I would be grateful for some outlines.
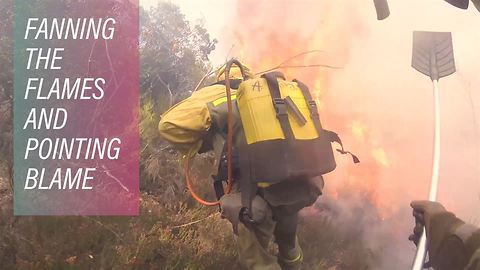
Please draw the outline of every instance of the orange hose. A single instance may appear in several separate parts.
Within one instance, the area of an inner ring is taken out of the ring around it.
[[[242,65],[238,61],[234,59],[227,62],[224,73],[225,73],[226,83],[227,111],[227,186],[224,190],[224,194],[229,194],[233,187],[232,159],[233,145],[233,108],[231,96],[230,78],[229,74],[232,64],[236,64],[240,69],[244,77],[244,73]],[[190,158],[188,158],[185,164],[185,176],[188,189],[195,200],[200,203],[207,206],[214,206],[219,205],[220,201],[207,201],[203,199],[197,194],[194,192],[192,182],[190,176]]]
[[[185,177],[186,179],[187,187],[193,198],[198,202],[204,205],[209,206],[214,206],[219,205],[220,202],[218,201],[207,201],[203,199],[198,195],[194,192],[192,183],[190,177],[190,158],[188,158],[185,165]]]
[[[226,65],[225,72],[224,70],[225,75],[227,103],[227,188],[225,191],[226,194],[229,194],[233,186],[232,160],[233,138],[233,109],[231,95],[231,90],[229,77],[230,69],[235,60],[230,60]],[[242,71],[242,67],[238,62],[237,64]]]

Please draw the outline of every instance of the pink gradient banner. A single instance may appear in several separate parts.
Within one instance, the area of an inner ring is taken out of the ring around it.
[[[123,0],[113,1],[109,0],[65,1],[47,1],[45,10],[32,10],[26,1],[15,1],[14,58],[15,84],[14,119],[14,215],[139,215],[139,139],[138,122],[139,100],[139,55],[138,48],[139,26],[139,14],[138,1]]]

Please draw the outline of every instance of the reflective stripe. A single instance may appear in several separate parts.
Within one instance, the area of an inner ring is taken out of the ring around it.
[[[227,98],[226,96],[221,98],[220,98],[214,101],[213,100],[213,104],[215,107],[226,102],[227,102]],[[232,94],[231,97],[232,100],[235,100],[236,98],[236,94]]]
[[[258,187],[265,188],[270,186],[272,184],[265,182],[259,182],[257,185]]]
[[[303,258],[303,254],[301,251],[296,258],[290,260],[285,258],[282,258],[283,261],[287,263],[294,263],[302,259]]]

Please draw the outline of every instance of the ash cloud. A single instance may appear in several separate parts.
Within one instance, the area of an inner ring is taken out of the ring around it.
[[[480,61],[480,30],[480,13],[473,8],[467,11],[459,10],[440,0],[418,0],[390,1],[391,17],[384,21],[377,21],[372,1],[365,0],[311,1],[237,1],[231,20],[236,24],[225,29],[225,39],[234,45],[231,55],[240,57],[256,71],[266,70],[299,53],[311,50],[323,51],[291,60],[290,65],[327,64],[344,67],[340,70],[320,68],[299,68],[283,70],[289,79],[297,78],[306,82],[320,102],[322,121],[325,127],[339,132],[346,146],[358,155],[363,162],[353,166],[349,158],[337,155],[338,169],[326,177],[325,195],[317,202],[317,208],[325,209],[322,213],[344,225],[363,236],[365,244],[375,250],[381,250],[381,261],[372,267],[380,269],[409,269],[415,250],[406,240],[414,224],[409,205],[410,200],[427,198],[431,172],[433,136],[433,102],[431,81],[411,68],[412,30],[452,31],[458,73],[440,80],[441,116],[441,163],[439,200],[463,219],[475,222],[480,216],[478,209],[480,194],[479,167],[479,140],[480,98],[478,68]]]

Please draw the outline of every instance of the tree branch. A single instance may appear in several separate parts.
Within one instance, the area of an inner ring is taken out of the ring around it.
[[[213,74],[212,72],[213,68],[210,68],[207,72],[198,83],[194,89],[193,92],[197,91],[201,86],[206,79],[207,78]]]
[[[111,174],[109,169],[104,165],[102,165],[103,172],[108,176],[116,181],[122,188],[123,189],[128,192],[130,192],[128,188],[124,185],[123,184],[118,178]]]
[[[322,50],[311,50],[309,51],[305,51],[290,57],[283,61],[281,63],[276,66],[260,72],[256,73],[255,75],[263,74],[264,73],[278,69],[285,68],[290,68],[311,67],[323,67],[335,69],[340,69],[343,67],[338,67],[327,65],[316,64],[312,65],[295,65],[285,66],[285,64],[296,58],[309,54],[316,53],[325,52]]]
[[[332,66],[328,65],[320,64],[313,64],[311,65],[302,65],[278,66],[274,68],[269,69],[256,74],[257,75],[264,73],[266,73],[277,69],[281,69],[298,68],[308,68],[319,67],[323,67],[331,69],[343,69],[343,67]]]
[[[109,231],[117,237],[121,242],[125,243],[125,242],[121,236],[114,230],[108,226],[96,219],[88,216],[83,216],[83,217],[93,221],[99,225],[103,227]]]
[[[171,229],[180,228],[190,226],[196,224],[212,217],[216,216],[220,214],[220,212],[217,212],[213,213],[208,216],[198,220],[194,221],[179,225],[170,227],[168,228]]]
[[[14,187],[13,176],[13,164],[8,164],[8,169],[9,183],[11,191],[13,192]]]
[[[169,107],[168,105],[169,109],[173,104],[173,93],[170,88],[168,84],[159,76],[157,76],[157,77],[161,84],[165,86],[167,89],[169,93]]]
[[[93,53],[97,40],[95,39],[92,45],[89,56],[87,64],[87,72],[86,76],[88,77],[88,76],[90,72],[90,68],[92,60]]]
[[[220,65],[216,68],[215,69],[211,68],[202,78],[193,91],[194,92],[198,90],[201,86],[206,78],[207,78],[212,75],[216,73],[224,66],[225,66],[227,61],[224,61],[226,62],[221,65]]]
[[[115,71],[113,65],[110,55],[108,44],[106,40],[104,40],[105,47],[106,53],[107,58],[109,63],[110,69],[111,72],[114,80],[115,86],[117,89],[118,87],[118,82],[117,80]]]

